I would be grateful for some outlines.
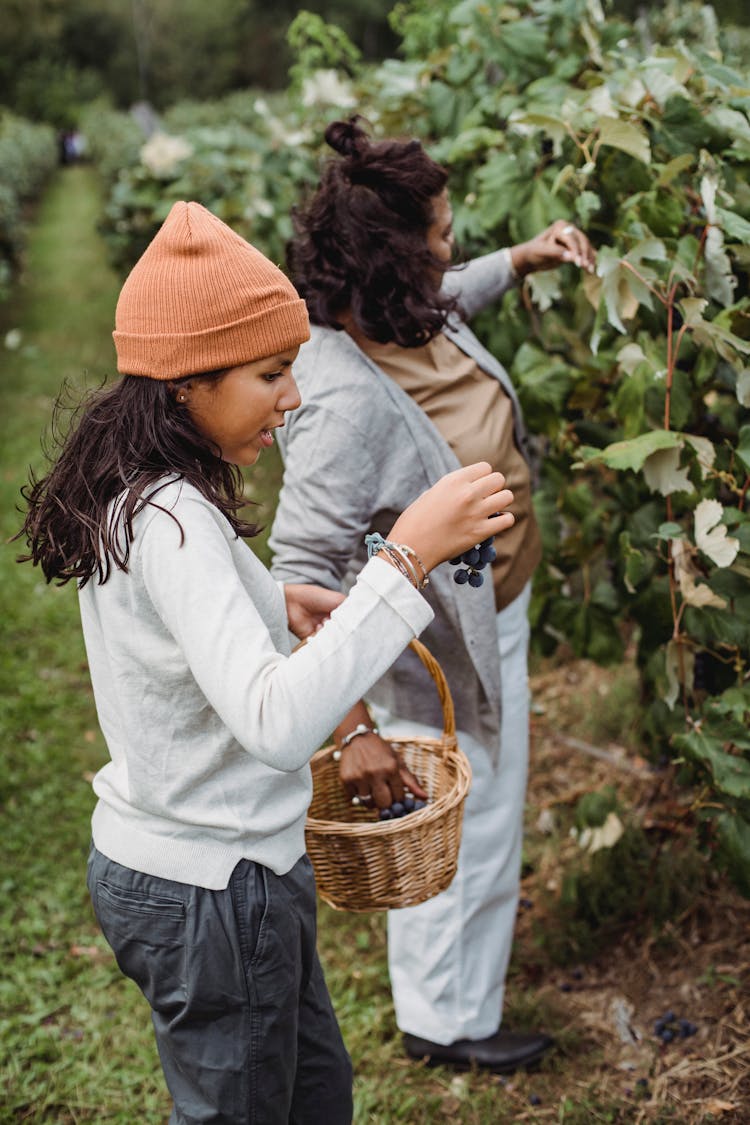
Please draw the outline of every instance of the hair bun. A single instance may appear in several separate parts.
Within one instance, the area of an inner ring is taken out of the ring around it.
[[[328,145],[341,155],[347,157],[361,157],[370,146],[370,140],[364,129],[359,126],[358,122],[364,120],[359,115],[355,115],[347,121],[335,121],[329,124],[325,132],[325,139]]]

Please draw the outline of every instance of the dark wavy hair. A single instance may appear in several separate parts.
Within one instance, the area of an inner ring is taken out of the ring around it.
[[[311,199],[293,212],[294,236],[288,247],[289,264],[295,286],[306,301],[311,322],[342,329],[341,315],[349,312],[358,328],[366,337],[382,343],[393,342],[405,347],[418,347],[433,338],[458,306],[456,300],[440,293],[440,280],[448,267],[429,251],[426,235],[433,220],[434,201],[446,187],[448,172],[429,157],[418,140],[372,142],[356,116],[346,121],[335,121],[326,128],[325,140],[340,155],[327,160],[319,185]]]
[[[100,585],[107,580],[113,566],[127,572],[135,516],[148,505],[161,506],[155,501],[167,475],[189,482],[222,511],[238,536],[253,536],[259,529],[237,516],[247,500],[243,495],[243,479],[238,467],[222,460],[218,448],[198,432],[186,407],[177,402],[172,389],[181,381],[167,382],[139,376],[125,376],[115,384],[88,393],[76,407],[68,406],[68,388],[64,388],[55,404],[51,432],[52,444],[60,451],[55,460],[49,447],[44,448],[53,465],[47,475],[38,480],[32,471],[29,484],[21,490],[27,507],[24,525],[15,538],[25,538],[30,552],[18,558],[40,566],[48,582],[56,579],[61,585],[75,578],[82,587],[95,575]],[[191,377],[217,381],[225,375],[224,370]],[[63,434],[62,416],[73,411],[67,431]],[[119,496],[124,502],[112,505]]]

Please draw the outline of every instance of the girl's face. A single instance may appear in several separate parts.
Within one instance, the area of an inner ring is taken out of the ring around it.
[[[273,429],[284,425],[284,414],[299,407],[301,400],[292,372],[292,365],[299,351],[297,346],[285,352],[267,358],[231,368],[217,380],[196,378],[185,380],[176,387],[177,401],[186,404],[194,424],[203,435],[219,447],[222,459],[240,466],[250,466],[256,462],[262,449],[273,446]]]
[[[441,194],[433,199],[433,219],[427,231],[427,245],[432,255],[447,265],[452,261],[454,247],[453,216],[447,189],[445,189]]]

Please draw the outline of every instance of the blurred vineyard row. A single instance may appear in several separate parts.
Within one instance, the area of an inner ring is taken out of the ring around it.
[[[57,145],[54,131],[50,126],[31,122],[0,110],[0,300],[7,298],[21,266],[25,239],[25,208],[39,193],[57,162]]]
[[[641,738],[655,762],[668,763],[694,800],[685,806],[685,823],[746,894],[750,894],[750,485],[750,107],[746,38],[721,32],[710,6],[672,1],[631,22],[606,14],[598,0],[462,0],[416,0],[396,7],[391,20],[401,42],[398,58],[366,65],[343,33],[307,12],[299,14],[288,35],[296,59],[288,91],[268,95],[250,90],[213,103],[180,103],[162,115],[158,130],[146,139],[133,119],[94,103],[80,122],[108,188],[102,230],[121,271],[133,264],[176,199],[197,199],[283,264],[292,206],[318,177],[325,124],[336,116],[362,113],[377,134],[417,135],[450,170],[457,239],[465,256],[529,238],[557,218],[571,219],[587,230],[598,251],[597,275],[583,278],[571,267],[530,279],[476,324],[481,335],[512,373],[537,442],[541,474],[536,500],[546,548],[532,607],[535,646],[546,654],[563,644],[576,655],[614,663],[633,647],[642,686]]]

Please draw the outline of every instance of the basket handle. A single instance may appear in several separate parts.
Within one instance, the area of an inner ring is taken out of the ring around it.
[[[455,740],[455,712],[452,698],[442,667],[423,643],[415,639],[410,642],[409,646],[419,658],[427,671],[433,679],[437,690],[442,710],[444,736]]]
[[[416,654],[435,683],[443,715],[443,732],[445,737],[455,741],[455,712],[452,697],[444,673],[440,664],[424,644],[415,638],[410,642],[409,646]],[[293,648],[295,652],[306,644],[309,638],[304,638]]]

